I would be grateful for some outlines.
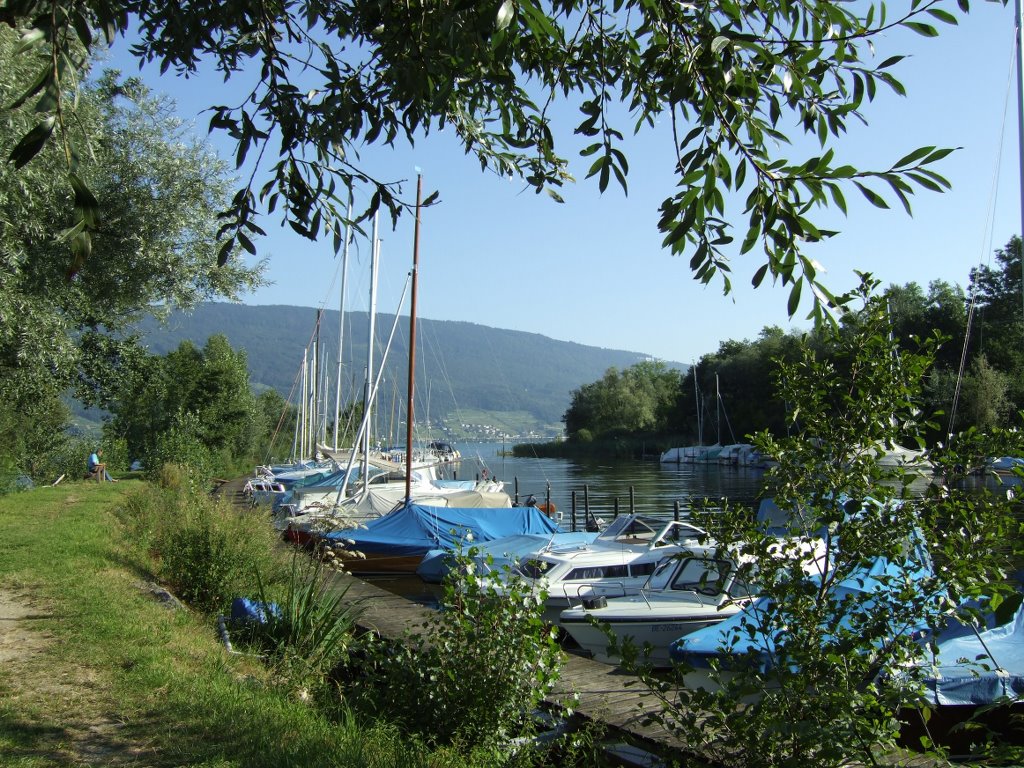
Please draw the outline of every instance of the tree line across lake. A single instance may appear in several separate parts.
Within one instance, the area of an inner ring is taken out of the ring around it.
[[[778,394],[774,378],[778,361],[794,362],[805,344],[820,355],[828,355],[820,330],[787,333],[777,326],[765,327],[755,340],[723,341],[716,352],[706,354],[686,372],[675,371],[660,362],[645,361],[622,370],[610,367],[602,378],[573,391],[571,404],[563,416],[567,441],[547,447],[547,452],[617,451],[621,453],[660,450],[678,444],[747,442],[747,436],[765,430],[777,436],[787,433],[787,404]],[[917,349],[925,338],[936,337],[941,340],[923,385],[921,406],[934,422],[924,434],[929,443],[941,441],[948,434],[974,427],[980,430],[1016,426],[1024,406],[1024,354],[1020,342],[1024,329],[1021,276],[1021,240],[1015,236],[995,254],[994,266],[982,265],[969,272],[968,289],[934,280],[925,288],[916,283],[889,286],[885,293],[891,332],[899,350]],[[839,319],[840,328],[848,333],[857,325],[856,313],[848,313]],[[531,446],[531,453],[546,451],[543,447]]]

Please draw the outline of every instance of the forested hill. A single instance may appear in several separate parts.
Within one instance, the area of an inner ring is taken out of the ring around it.
[[[513,435],[535,430],[547,435],[558,429],[574,388],[598,380],[609,367],[626,368],[648,357],[640,353],[606,349],[556,340],[537,334],[493,328],[472,323],[423,319],[417,329],[416,392],[416,416],[453,424],[489,417],[489,422]],[[145,343],[154,354],[164,354],[186,339],[201,347],[210,335],[223,333],[233,347],[246,350],[254,389],[272,387],[288,397],[297,379],[305,347],[312,342],[316,321],[316,309],[291,306],[250,306],[210,302],[189,314],[175,313],[163,328],[153,320],[141,325]],[[366,364],[367,312],[346,313],[343,377],[348,391],[361,393]],[[393,400],[404,403],[408,368],[408,317],[401,317],[386,365],[380,412],[387,413]],[[320,340],[333,379],[337,366],[338,311],[323,311]],[[375,365],[379,364],[395,316],[377,315]]]

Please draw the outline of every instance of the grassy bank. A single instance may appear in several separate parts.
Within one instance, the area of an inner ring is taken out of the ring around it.
[[[257,657],[227,654],[209,617],[187,608],[171,609],[152,595],[153,565],[139,545],[138,529],[122,516],[138,506],[138,495],[148,493],[142,481],[116,484],[71,484],[0,497],[0,689],[0,764],[32,768],[73,764],[175,766],[465,766],[486,764],[447,748],[429,750],[405,738],[392,727],[359,722],[340,701],[330,710],[313,707],[275,680]]]

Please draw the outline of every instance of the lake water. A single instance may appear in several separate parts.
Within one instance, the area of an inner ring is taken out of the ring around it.
[[[607,518],[613,514],[617,498],[620,513],[629,513],[631,488],[634,511],[660,516],[672,517],[676,501],[683,516],[690,509],[694,500],[727,498],[734,503],[753,505],[761,488],[764,475],[763,470],[714,465],[662,465],[659,461],[615,460],[578,461],[569,459],[523,458],[502,455],[502,444],[460,444],[463,459],[456,469],[458,477],[467,479],[478,474],[485,468],[494,476],[504,481],[506,492],[523,502],[531,493],[540,504],[549,497],[567,521],[571,513],[573,491],[576,495],[577,520],[582,524],[585,499],[591,512]]]

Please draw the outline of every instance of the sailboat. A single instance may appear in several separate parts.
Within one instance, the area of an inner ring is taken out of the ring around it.
[[[672,448],[664,452],[660,458],[661,463],[670,464],[687,464],[710,463],[717,461],[722,448],[719,440],[713,445],[703,445],[703,425],[702,400],[699,388],[697,374],[696,363],[693,367],[695,397],[697,409],[698,445]],[[721,399],[718,390],[718,378],[716,374],[716,410],[719,420],[718,428],[720,436],[720,423]]]
[[[493,518],[495,509],[511,508],[512,502],[501,481],[489,476],[479,480],[441,480],[435,471],[443,459],[433,453],[418,454],[413,447],[416,309],[419,229],[419,206],[417,202],[414,261],[407,289],[411,283],[407,431],[404,451],[382,453],[370,449],[369,434],[373,405],[380,388],[383,366],[378,367],[376,378],[368,382],[364,394],[364,413],[353,448],[336,450],[320,444],[320,451],[334,458],[341,470],[320,488],[304,488],[280,508],[277,524],[288,540],[298,543],[308,543],[338,529],[350,532],[354,524],[366,525],[377,518],[395,516],[415,522],[421,515],[399,515],[402,509],[459,510],[466,517]],[[372,371],[373,327],[371,322],[367,370]],[[399,317],[397,312],[385,350],[386,357],[393,340]],[[375,275],[379,250],[375,244],[370,274]],[[375,305],[375,279],[371,276],[371,318]],[[435,511],[434,516],[449,514]],[[404,291],[400,303],[406,300]],[[374,239],[377,243],[375,222]],[[342,541],[352,540],[347,535]]]

